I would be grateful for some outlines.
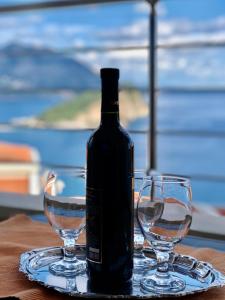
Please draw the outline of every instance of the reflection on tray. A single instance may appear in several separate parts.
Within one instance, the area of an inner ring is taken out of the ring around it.
[[[62,248],[58,247],[47,248],[39,249],[27,252],[21,255],[20,262],[20,271],[24,273],[29,280],[35,281],[49,288],[52,288],[60,292],[74,296],[78,295],[80,296],[97,298],[112,295],[117,296],[126,295],[126,298],[130,298],[134,297],[139,298],[151,298],[160,297],[161,295],[152,293],[144,294],[141,290],[139,284],[133,281],[129,283],[125,287],[107,286],[103,284],[89,283],[86,273],[84,273],[72,278],[68,278],[52,275],[49,271],[49,264],[56,260],[60,259],[63,255]],[[170,271],[174,274],[179,274],[186,283],[186,289],[176,294],[176,297],[195,293],[205,291],[213,287],[220,287],[225,285],[225,277],[219,272],[213,268],[210,264],[196,260],[195,258],[176,254],[171,260],[173,264]],[[77,249],[79,257],[85,259],[85,246],[78,246]],[[149,249],[146,253],[151,257],[154,257],[152,252]],[[173,296],[174,294],[166,294],[163,296]]]

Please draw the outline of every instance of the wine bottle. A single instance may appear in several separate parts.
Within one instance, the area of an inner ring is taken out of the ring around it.
[[[87,263],[89,280],[100,282],[108,282],[112,281],[122,283],[127,281],[132,277],[133,261],[133,187],[134,166],[133,162],[134,152],[134,145],[128,134],[120,124],[119,117],[119,100],[118,93],[119,69],[106,68],[101,70],[102,90],[101,121],[99,128],[92,134],[87,144],[87,189],[86,194],[87,212],[86,225],[87,247]]]

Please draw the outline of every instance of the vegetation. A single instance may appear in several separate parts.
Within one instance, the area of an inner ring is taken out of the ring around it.
[[[48,110],[41,115],[35,121],[36,126],[44,126],[44,123],[52,124],[50,125],[59,127],[58,126],[66,128],[87,128],[94,127],[98,126],[99,122],[100,114],[101,96],[99,92],[95,91],[87,91],[73,97],[71,100],[65,101],[55,107]],[[148,107],[143,98],[143,96],[137,89],[131,88],[127,88],[120,92],[120,116],[122,124],[126,125],[135,119],[146,116],[148,113]]]
[[[80,112],[84,111],[94,102],[99,101],[100,97],[100,93],[95,91],[86,91],[71,99],[60,104],[55,107],[48,110],[42,114],[40,115],[39,120],[50,123],[55,122],[66,120],[73,120]]]

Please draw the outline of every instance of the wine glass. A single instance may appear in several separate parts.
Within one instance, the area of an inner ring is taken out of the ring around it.
[[[47,180],[44,192],[44,210],[50,224],[58,235],[60,236],[64,243],[63,251],[64,253],[64,258],[51,264],[49,268],[51,273],[60,276],[74,276],[79,274],[86,270],[86,266],[85,262],[78,259],[75,254],[75,243],[85,226],[85,189],[86,179],[85,170],[82,168],[58,168],[48,173]]]
[[[138,218],[144,234],[147,240],[151,245],[156,255],[157,261],[157,269],[150,270],[146,272],[141,280],[141,288],[143,292],[155,292],[160,294],[167,293],[175,293],[184,289],[185,287],[185,282],[178,276],[172,272],[169,272],[169,261],[170,255],[173,251],[174,245],[180,242],[182,238],[186,235],[190,227],[192,220],[192,208],[191,203],[192,195],[190,183],[189,179],[180,177],[170,176],[152,176],[150,180],[146,180],[144,185],[143,185],[138,203]]]
[[[145,256],[143,249],[145,238],[140,227],[140,225],[137,218],[137,205],[141,189],[146,180],[150,179],[150,178],[144,170],[135,170],[134,175],[134,228],[134,249],[135,247],[134,256],[134,272],[137,273],[147,267],[148,268],[151,264],[155,266],[155,261]]]

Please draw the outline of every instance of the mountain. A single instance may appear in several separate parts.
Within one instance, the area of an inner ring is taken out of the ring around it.
[[[71,89],[75,90],[94,89],[99,88],[99,80],[97,75],[92,72],[89,68],[76,60],[61,53],[48,49],[22,45],[10,44],[0,50],[0,89],[8,89],[19,90],[28,89],[26,90],[35,89]]]

